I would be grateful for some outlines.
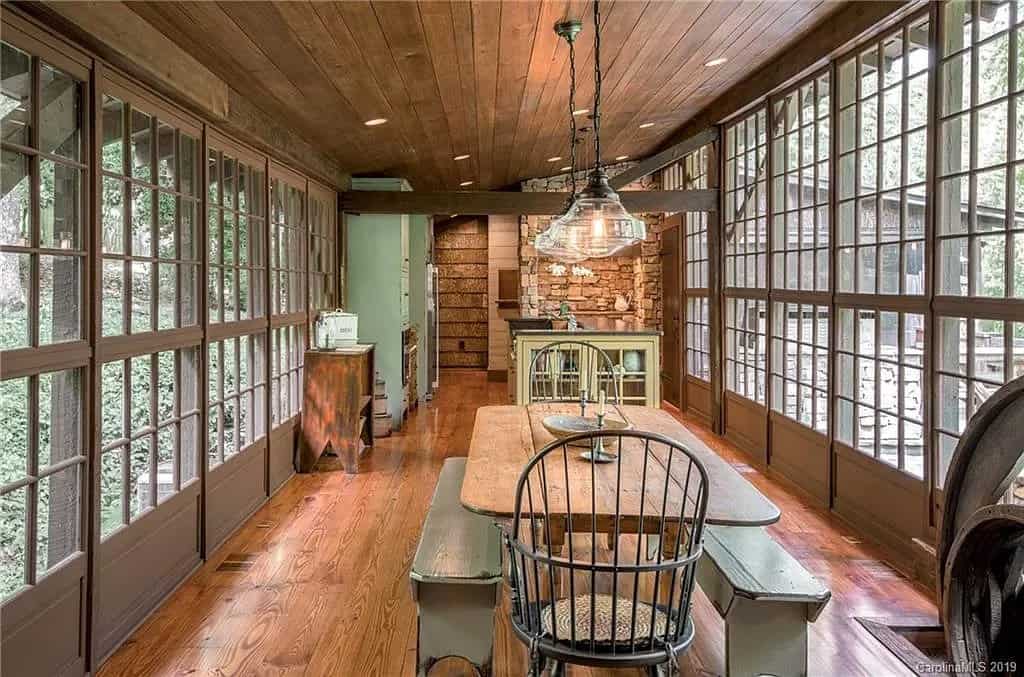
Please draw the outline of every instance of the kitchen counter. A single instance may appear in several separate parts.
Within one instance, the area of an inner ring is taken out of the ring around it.
[[[601,372],[601,376],[618,380],[623,403],[660,407],[660,351],[661,333],[658,329],[640,324],[635,319],[594,315],[578,315],[579,330],[568,330],[566,320],[529,317],[508,318],[510,334],[509,402],[526,405],[530,397],[530,367],[536,354],[550,344],[562,341],[581,341],[591,344],[606,352],[614,367],[614,373]],[[599,370],[599,365],[583,364],[577,366],[585,370]],[[575,348],[566,345],[565,351],[570,354]],[[575,378],[567,372],[558,378]]]
[[[660,331],[656,328],[642,325],[635,319],[624,319],[599,316],[577,316],[578,330],[568,330],[567,320],[542,318],[507,318],[511,335],[534,335],[549,334],[570,335],[625,334],[660,335]],[[540,328],[535,325],[546,322],[550,323],[547,328]],[[525,324],[526,328],[517,328],[517,323]]]

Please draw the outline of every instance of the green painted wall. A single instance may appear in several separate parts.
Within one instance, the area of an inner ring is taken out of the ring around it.
[[[349,215],[348,220],[348,311],[358,314],[359,342],[376,342],[375,355],[376,369],[386,381],[389,406],[395,428],[401,427],[401,369],[402,365],[401,338],[403,323],[401,315],[402,243],[403,231],[408,232],[408,217],[397,215]]]
[[[430,235],[431,225],[429,217],[422,215],[411,215],[409,233],[410,277],[409,287],[410,293],[410,324],[416,327],[418,335],[417,372],[418,395],[422,402],[427,390],[427,368],[428,356],[426,352],[426,338],[427,334],[426,317],[426,283],[428,252],[428,239]]]

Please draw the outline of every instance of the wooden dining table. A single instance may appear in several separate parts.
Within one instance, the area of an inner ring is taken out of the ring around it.
[[[524,406],[485,406],[477,410],[461,494],[461,502],[469,510],[498,518],[514,517],[516,485],[524,466],[541,449],[556,438],[541,424],[545,417],[554,414],[579,414],[579,405],[568,403],[541,403]],[[678,442],[695,456],[706,470],[708,479],[706,521],[711,524],[758,527],[774,523],[780,519],[780,509],[668,412],[652,407],[623,405],[609,416],[622,415],[634,430],[658,433]],[[614,514],[619,523],[651,514],[650,505],[659,499],[650,488],[664,485],[666,475],[681,487],[684,463],[676,463],[674,468],[661,457],[653,455],[659,462],[642,467],[644,453],[630,453],[623,448],[620,500],[616,501],[616,462],[596,465],[595,490],[598,513]],[[559,502],[582,491],[588,491],[591,484],[591,463],[580,458],[577,450],[570,464],[569,476],[560,471],[547,473],[549,512],[557,513]],[[586,501],[573,499],[572,506],[591,506],[589,497]],[[561,451],[556,466],[562,469]],[[563,486],[568,483],[586,486]]]

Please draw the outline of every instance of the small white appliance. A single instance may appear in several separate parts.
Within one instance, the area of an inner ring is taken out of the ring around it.
[[[345,312],[340,309],[320,311],[316,324],[316,347],[323,349],[333,349],[352,346],[357,343],[358,331],[358,316],[354,314]]]

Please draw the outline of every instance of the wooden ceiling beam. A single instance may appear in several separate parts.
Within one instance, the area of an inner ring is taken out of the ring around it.
[[[718,139],[718,127],[709,127],[669,147],[662,151],[639,162],[632,167],[611,178],[609,182],[612,187],[617,190],[633,182],[649,175],[681,159],[687,155]]]
[[[407,214],[526,215],[553,215],[561,212],[568,197],[568,193],[538,192],[465,191],[437,192],[412,191],[350,191],[341,193],[340,207],[342,211],[357,213]],[[634,214],[691,211],[717,211],[718,191],[714,189],[680,191],[625,191],[618,193],[625,208]]]

